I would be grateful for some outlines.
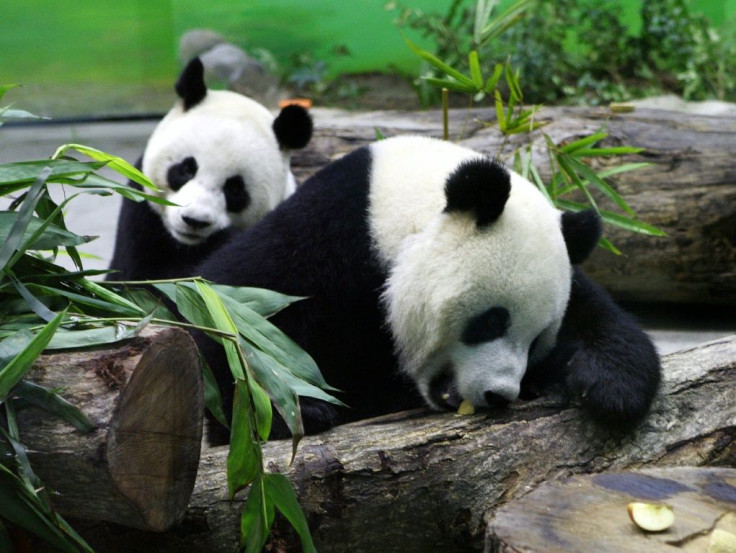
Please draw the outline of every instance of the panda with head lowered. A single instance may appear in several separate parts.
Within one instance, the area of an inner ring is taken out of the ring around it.
[[[317,432],[339,423],[426,404],[436,409],[456,409],[464,399],[479,408],[497,408],[542,385],[560,385],[596,419],[620,427],[631,426],[645,415],[659,385],[660,365],[655,348],[641,328],[577,267],[596,245],[601,233],[600,217],[591,211],[561,213],[529,182],[490,158],[449,142],[414,136],[385,139],[357,150],[328,165],[301,185],[296,193],[244,233],[244,238],[226,243],[193,271],[220,284],[258,286],[305,298],[276,315],[272,321],[312,355],[329,384],[343,391],[347,411],[306,397],[301,403],[306,432]],[[233,382],[220,347],[200,335],[198,341],[215,373],[229,408]],[[275,424],[271,437],[285,437],[286,428]]]
[[[116,280],[143,280],[188,276],[193,266],[227,240],[233,230],[248,228],[296,190],[296,182],[290,170],[290,151],[306,146],[312,136],[312,120],[305,108],[288,104],[276,117],[258,102],[234,92],[208,90],[204,83],[202,62],[195,57],[183,70],[175,86],[180,99],[156,127],[147,144],[140,164],[142,171],[160,190],[157,195],[177,205],[170,205],[124,200],[119,217],[115,248],[110,268],[116,270],[107,277]]]

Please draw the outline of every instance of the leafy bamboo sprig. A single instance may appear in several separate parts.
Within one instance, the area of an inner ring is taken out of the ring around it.
[[[185,320],[178,319],[146,289],[90,280],[106,271],[84,270],[77,247],[92,240],[67,230],[62,211],[79,194],[109,195],[115,193],[136,201],[166,202],[150,192],[155,186],[125,160],[85,146],[71,144],[60,147],[51,159],[0,164],[0,196],[10,198],[8,209],[0,212],[0,344],[0,476],[0,550],[13,550],[7,522],[38,536],[62,552],[92,552],[91,547],[52,509],[46,490],[33,471],[15,425],[15,411],[25,404],[36,405],[64,419],[81,431],[93,430],[94,424],[53,390],[46,390],[24,379],[41,351],[107,345],[133,337],[151,322],[201,329],[225,344],[236,385],[234,413],[227,471],[231,496],[250,485],[241,520],[242,542],[247,551],[261,551],[277,509],[296,528],[305,551],[315,551],[307,525],[289,481],[281,475],[266,473],[260,448],[270,435],[272,402],[294,434],[294,448],[303,434],[298,395],[305,395],[340,404],[328,393],[333,390],[324,382],[312,358],[266,319],[298,299],[266,290],[220,286],[196,279],[147,283],[172,300]],[[218,419],[229,426],[212,372],[205,366],[205,403]],[[141,184],[146,193],[97,174],[104,165]],[[77,191],[58,205],[49,194],[50,186],[63,186]],[[75,263],[74,272],[60,267],[54,260],[63,249]],[[86,162],[67,157],[72,150],[94,159]]]
[[[591,207],[599,213],[605,223],[633,232],[654,236],[665,236],[664,232],[652,225],[638,219],[635,212],[607,180],[611,176],[647,167],[648,163],[625,163],[598,172],[584,160],[592,158],[606,158],[640,153],[643,149],[626,146],[616,147],[598,147],[598,143],[609,136],[603,129],[568,144],[557,144],[547,134],[543,135],[550,162],[550,177],[545,184],[531,154],[533,133],[543,127],[544,123],[534,118],[541,106],[524,107],[520,73],[512,68],[510,62],[496,65],[491,76],[483,77],[478,51],[481,45],[496,38],[518,21],[533,4],[535,0],[517,0],[495,18],[492,13],[498,0],[477,0],[474,24],[473,46],[468,55],[468,75],[405,38],[409,48],[439,74],[423,77],[428,84],[442,89],[468,94],[475,102],[492,96],[496,120],[488,125],[497,127],[505,138],[503,149],[512,135],[525,134],[529,135],[529,143],[513,151],[514,169],[533,182],[553,205],[560,209],[576,211]],[[602,209],[596,199],[598,194],[611,203],[615,211]],[[622,253],[605,237],[600,242],[601,246],[616,254]],[[448,121],[447,113],[448,103],[443,102],[443,121]],[[448,137],[449,131],[445,128],[443,134]]]

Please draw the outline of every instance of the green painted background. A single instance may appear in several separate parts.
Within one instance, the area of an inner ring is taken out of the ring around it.
[[[295,52],[307,51],[327,63],[331,74],[383,70],[393,66],[405,71],[414,71],[419,64],[405,45],[393,21],[397,13],[385,9],[388,0],[259,0],[30,0],[4,0],[2,7],[2,32],[0,36],[0,83],[22,83],[26,88],[12,92],[11,99],[55,116],[74,115],[86,110],[95,115],[101,112],[154,111],[166,109],[170,100],[171,85],[178,71],[177,53],[179,36],[190,28],[211,28],[246,49],[260,47],[271,51],[283,65]],[[691,0],[691,9],[707,14],[717,26],[736,23],[736,0]],[[625,18],[634,34],[641,25],[638,13],[641,0],[619,0],[624,8]],[[406,0],[404,4],[439,12],[446,10],[449,0]],[[346,48],[350,55],[336,55],[337,46]]]

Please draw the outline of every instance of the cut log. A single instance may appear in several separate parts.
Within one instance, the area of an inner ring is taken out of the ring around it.
[[[688,465],[732,465],[736,462],[736,336],[664,358],[664,383],[649,418],[633,433],[618,436],[586,419],[581,413],[550,398],[512,404],[508,409],[467,416],[412,412],[346,425],[301,441],[295,462],[290,466],[291,444],[287,441],[271,442],[264,447],[264,459],[269,470],[285,473],[294,484],[320,552],[371,552],[482,551],[487,523],[499,506],[536,488],[543,481],[577,474],[645,467]],[[187,517],[173,530],[157,534],[97,524],[75,525],[99,552],[126,551],[167,553],[230,552],[237,548],[242,495],[229,502],[225,475],[227,448],[205,449]],[[299,551],[289,540],[285,523],[278,522],[275,551]]]
[[[61,352],[41,356],[29,373],[28,379],[50,389],[58,389],[63,397],[81,409],[98,427],[90,433],[79,432],[69,424],[36,408],[25,408],[17,414],[21,439],[28,449],[31,464],[41,479],[52,491],[52,500],[56,508],[65,515],[92,520],[111,520],[124,525],[151,530],[162,530],[170,527],[184,515],[193,487],[200,456],[204,403],[201,367],[196,346],[188,333],[180,329],[165,327],[148,327],[137,337],[113,348],[90,351]]]
[[[736,469],[725,468],[673,467],[669,468],[570,477],[559,481],[545,483],[533,492],[499,509],[490,524],[486,544],[486,553],[624,553],[629,552],[670,553],[678,548],[686,552],[709,553],[708,545],[717,535],[718,531],[736,533]],[[673,525],[661,532],[647,532],[634,524],[627,513],[627,506],[631,501],[671,507],[674,515]]]
[[[548,124],[541,130],[558,143],[570,142],[604,128],[610,136],[600,144],[611,146],[627,145],[645,148],[641,154],[616,158],[616,163],[648,161],[652,166],[611,178],[614,185],[643,221],[653,224],[667,233],[665,238],[648,237],[608,226],[604,232],[625,255],[616,256],[600,249],[584,266],[589,275],[621,299],[632,301],[702,303],[736,306],[736,117],[712,117],[640,108],[631,113],[612,113],[606,108],[543,108],[535,118]],[[335,158],[375,139],[377,129],[386,137],[401,134],[419,134],[442,137],[440,111],[358,113],[315,109],[315,137],[306,149],[293,154],[294,173],[302,180]],[[507,138],[484,121],[493,122],[493,109],[451,110],[450,125],[452,139],[475,150],[504,159],[527,138],[523,135]],[[548,171],[547,155],[543,154],[544,138],[538,131],[534,136],[535,160],[545,175]],[[612,205],[601,198],[600,207],[611,209]]]

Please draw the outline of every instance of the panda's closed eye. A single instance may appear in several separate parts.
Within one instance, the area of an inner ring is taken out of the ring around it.
[[[478,344],[494,340],[505,335],[510,323],[510,315],[508,309],[501,307],[493,307],[475,316],[469,320],[464,329],[461,338],[462,342],[468,345]]]
[[[167,181],[170,188],[175,191],[179,190],[181,187],[195,177],[198,169],[198,165],[195,159],[190,156],[175,164],[169,167],[167,174]]]
[[[246,188],[243,178],[239,174],[226,179],[223,189],[226,202],[226,207],[229,212],[239,212],[245,209],[250,203],[250,196]]]

